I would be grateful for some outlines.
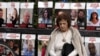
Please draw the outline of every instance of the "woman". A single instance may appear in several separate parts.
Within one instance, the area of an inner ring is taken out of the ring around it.
[[[46,9],[43,10],[42,18],[42,22],[41,23],[47,24],[51,24],[51,19],[50,18],[49,11]]]
[[[62,56],[61,52],[62,50],[62,48],[65,43],[72,44],[74,46],[74,50],[66,56],[76,56],[78,54],[80,56],[87,56],[85,48],[81,39],[81,36],[77,29],[76,29],[72,27],[71,26],[70,20],[70,16],[64,13],[67,13],[65,12],[61,13],[63,14],[58,15],[56,22],[58,27],[58,28],[55,29],[51,34],[51,36],[49,44],[47,48],[46,55],[44,56],[50,56],[48,55],[53,56]]]
[[[89,26],[100,26],[100,21],[99,21],[97,12],[92,12],[90,18],[89,22],[86,24]]]
[[[15,25],[18,19],[18,15],[17,10],[15,7],[13,12],[12,19],[12,24],[14,24]]]
[[[9,15],[10,17],[10,21],[12,22],[13,26],[16,24],[19,19],[18,16],[17,10],[18,9],[14,8],[12,14],[13,15]]]

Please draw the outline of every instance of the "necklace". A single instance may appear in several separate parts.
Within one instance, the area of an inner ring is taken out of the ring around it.
[[[65,40],[67,33],[67,32],[63,33],[62,32],[62,37],[63,37],[62,41],[65,42],[66,42],[66,38]]]

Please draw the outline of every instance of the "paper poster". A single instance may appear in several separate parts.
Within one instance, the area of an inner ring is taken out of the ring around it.
[[[100,38],[98,37],[85,37],[85,45],[88,56],[94,55],[95,56],[100,56]]]
[[[38,16],[39,14],[38,21],[38,28],[44,28],[42,29],[47,28],[52,28],[52,14],[53,2],[51,1],[44,1],[46,2],[39,1],[38,4]]]
[[[38,56],[44,56],[45,54],[48,43],[50,36],[51,35],[38,35]]]
[[[70,14],[70,3],[58,2],[56,2],[55,5],[55,27],[57,27],[56,21],[58,14],[59,16],[62,12],[63,11],[66,13]]]
[[[85,5],[87,4],[83,3],[70,3],[71,5],[70,15],[71,17],[71,25],[79,29],[80,29],[84,30],[85,28],[86,20],[86,16]]]
[[[7,18],[6,27],[18,27],[19,25],[19,9],[20,3],[18,2],[8,2],[7,5]]]
[[[33,11],[34,7],[34,3],[32,2],[27,2],[25,3],[21,3],[20,12],[20,26],[18,27],[23,28],[32,28],[33,27],[32,24],[34,23],[33,20],[33,13],[34,9]]]
[[[35,56],[35,38],[36,38],[35,34],[22,34],[22,38],[21,47],[22,48],[21,51],[21,56]]]
[[[100,30],[100,12],[99,14],[100,10],[100,3],[87,3],[86,9],[87,11],[87,30]]]
[[[6,35],[5,39],[6,39],[5,43],[10,47],[8,48],[12,49],[16,56],[17,54],[19,56],[20,54],[19,55],[20,51],[20,44],[21,46],[20,41],[20,34],[18,33],[6,33],[5,37]]]

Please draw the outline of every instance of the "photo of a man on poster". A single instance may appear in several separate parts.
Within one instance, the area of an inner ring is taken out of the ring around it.
[[[99,42],[100,38],[98,37],[85,37],[85,45],[88,56],[100,56],[100,40]]]
[[[21,10],[20,23],[20,27],[21,27],[24,28],[22,27],[28,28],[31,23],[32,25],[32,14],[33,10],[31,9],[23,9]]]
[[[35,56],[35,35],[33,34],[22,34],[21,49],[21,56]]]

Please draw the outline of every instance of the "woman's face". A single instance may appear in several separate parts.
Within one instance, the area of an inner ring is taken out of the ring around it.
[[[47,18],[48,17],[48,13],[46,9],[44,12],[44,17]]]
[[[93,15],[92,13],[92,18],[96,18],[97,16],[98,15],[94,13]]]
[[[59,27],[62,32],[64,32],[68,30],[68,24],[66,20],[62,19],[59,23]]]

